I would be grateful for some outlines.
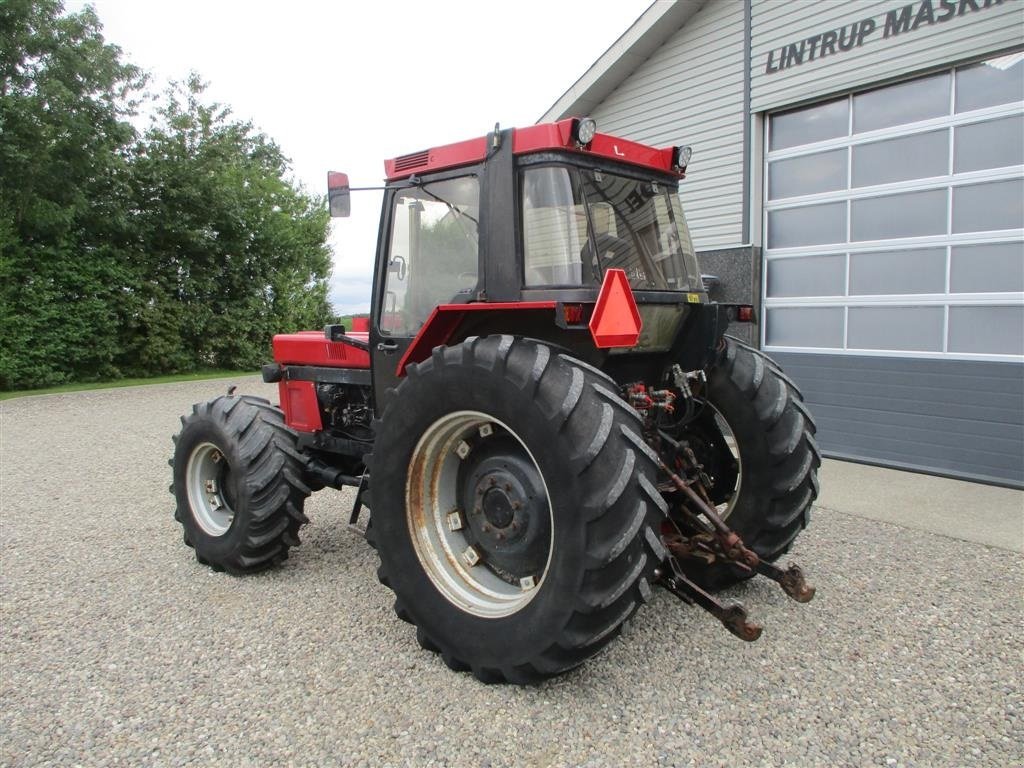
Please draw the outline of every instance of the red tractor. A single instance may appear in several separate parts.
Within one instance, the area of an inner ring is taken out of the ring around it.
[[[276,336],[263,379],[279,385],[280,405],[231,393],[197,405],[183,421],[172,461],[178,521],[200,564],[240,575],[278,564],[299,541],[305,498],[321,488],[357,487],[351,522],[369,509],[364,535],[380,556],[379,580],[396,593],[395,613],[414,626],[420,645],[485,682],[531,683],[576,667],[611,641],[657,585],[709,611],[737,636],[753,641],[761,632],[738,603],[722,604],[712,592],[758,573],[768,577],[801,603],[814,595],[797,566],[774,566],[806,524],[818,489],[815,426],[798,389],[769,357],[725,334],[729,323],[751,321],[753,307],[710,303],[704,289],[677,191],[691,154],[688,146],[658,149],[597,132],[591,118],[513,129],[388,160],[370,317],[350,331],[341,326]],[[348,215],[350,187],[344,174],[329,174],[331,214]]]

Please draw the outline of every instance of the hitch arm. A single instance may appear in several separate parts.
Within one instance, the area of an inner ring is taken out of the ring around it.
[[[718,547],[701,546],[700,550],[706,550],[707,554],[718,555],[749,572],[756,572],[778,583],[787,595],[798,602],[805,603],[810,601],[815,593],[814,587],[807,584],[803,573],[799,566],[792,563],[784,570],[773,564],[762,560],[755,552],[746,546],[740,536],[730,529],[713,507],[662,461],[661,468],[668,476],[674,486],[686,496],[700,510],[706,521],[684,508],[690,523],[704,532],[704,540],[713,537]],[[669,549],[683,556],[689,556],[692,550],[681,541],[665,541]]]
[[[762,635],[762,627],[749,621],[746,610],[739,602],[726,605],[685,577],[674,557],[670,555],[668,561],[671,565],[673,573],[671,576],[656,571],[658,583],[671,593],[688,604],[694,604],[715,616],[727,630],[742,640],[749,642],[757,640]]]

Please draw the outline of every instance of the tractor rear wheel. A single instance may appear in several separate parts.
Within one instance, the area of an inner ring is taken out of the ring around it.
[[[307,521],[302,508],[310,490],[303,480],[303,460],[295,445],[296,434],[285,425],[283,413],[262,398],[228,395],[194,405],[192,413],[182,419],[182,430],[174,439],[172,492],[177,502],[175,517],[183,526],[185,543],[194,548],[197,561],[219,571],[241,574],[262,570],[284,561],[290,547],[299,545],[298,528]]]
[[[430,359],[409,367],[407,377],[388,396],[369,463],[372,490],[369,538],[380,555],[379,579],[396,593],[395,613],[417,627],[417,640],[456,670],[470,670],[482,682],[532,683],[575,667],[604,647],[650,594],[653,571],[666,554],[656,533],[666,507],[656,488],[656,465],[643,439],[637,414],[618,397],[616,384],[600,372],[543,344],[507,336],[490,336],[435,349]]]
[[[716,365],[708,372],[706,402],[712,409],[697,420],[686,435],[704,469],[718,481],[710,494],[727,523],[761,558],[772,562],[786,553],[809,522],[811,507],[819,492],[817,471],[822,459],[814,437],[816,426],[798,388],[769,356],[731,337],[724,337],[724,347]],[[706,588],[719,590],[751,576],[727,564],[706,565],[691,561],[683,564],[688,576]]]

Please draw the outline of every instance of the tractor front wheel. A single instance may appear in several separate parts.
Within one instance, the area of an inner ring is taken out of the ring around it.
[[[182,419],[182,431],[174,437],[173,482],[170,489],[177,499],[175,517],[183,527],[185,543],[194,548],[197,561],[219,571],[240,574],[262,570],[285,560],[290,547],[299,545],[299,526],[308,521],[303,512],[304,501],[311,491],[303,481],[303,460],[295,445],[296,434],[286,426],[282,412],[261,398],[228,395],[194,405],[192,413]]]
[[[396,593],[395,609],[400,618],[416,625],[419,643],[457,670],[469,670],[483,682],[531,683],[575,667],[605,646],[650,594],[653,572],[665,553],[656,534],[666,506],[656,488],[656,466],[642,436],[638,415],[619,398],[615,383],[598,371],[543,344],[504,336],[469,339],[457,346],[436,348],[431,358],[413,367],[386,403],[369,466],[372,490],[369,538],[380,555],[379,579]]]

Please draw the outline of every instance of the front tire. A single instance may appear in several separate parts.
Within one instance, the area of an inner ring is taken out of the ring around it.
[[[370,539],[380,555],[379,579],[396,593],[395,613],[416,626],[421,646],[439,653],[451,669],[470,670],[482,682],[532,683],[578,666],[618,635],[624,622],[648,599],[653,572],[665,553],[656,534],[666,507],[656,488],[654,456],[643,441],[638,415],[618,397],[616,383],[597,370],[539,343],[506,336],[469,339],[457,346],[436,348],[430,359],[414,366],[386,403],[369,466],[372,485]]]
[[[285,425],[283,413],[262,398],[228,395],[194,405],[192,413],[182,419],[182,430],[174,439],[172,492],[176,500],[175,518],[182,524],[185,543],[194,548],[196,560],[214,569],[239,575],[263,570],[286,560],[289,548],[299,544],[299,528],[308,521],[302,507],[311,490],[303,481],[303,460],[295,445],[296,434]]]

